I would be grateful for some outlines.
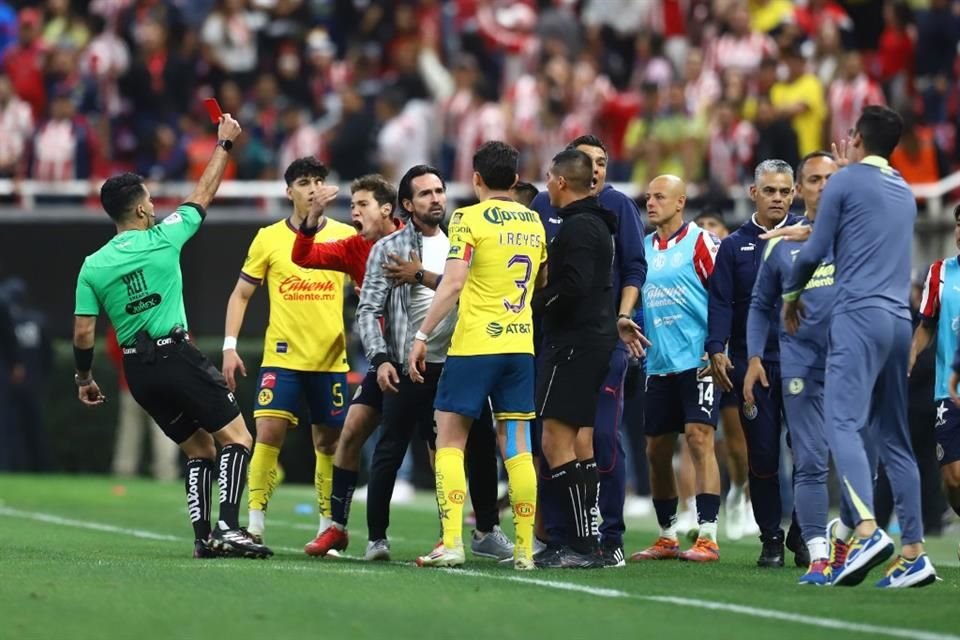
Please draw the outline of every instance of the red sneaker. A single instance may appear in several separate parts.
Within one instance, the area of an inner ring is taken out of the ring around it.
[[[349,539],[347,531],[331,525],[313,540],[305,545],[304,550],[307,555],[324,557],[330,550],[342,551],[346,549],[348,545]]]
[[[636,552],[630,556],[630,561],[659,560],[666,560],[677,559],[680,555],[679,540],[660,536],[653,545],[641,551]]]
[[[680,560],[696,562],[713,562],[719,560],[719,547],[715,541],[705,538],[698,538],[694,545],[691,549],[681,552],[679,555]]]

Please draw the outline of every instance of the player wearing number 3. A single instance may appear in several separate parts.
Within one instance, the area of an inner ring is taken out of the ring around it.
[[[517,181],[518,151],[503,142],[489,142],[482,145],[473,157],[473,184],[480,203],[454,212],[449,226],[450,248],[442,280],[412,346],[408,362],[411,379],[422,383],[428,337],[460,300],[458,317],[434,404],[437,411],[436,494],[443,527],[443,543],[417,561],[420,566],[456,566],[463,565],[462,516],[465,493],[464,450],[470,426],[490,398],[498,429],[498,438],[507,471],[516,532],[514,563],[515,569],[534,569],[532,548],[536,495],[536,477],[530,451],[529,423],[534,417],[534,370],[531,296],[546,256],[545,230],[538,215],[510,198],[509,191]]]
[[[648,219],[657,229],[647,237],[645,247],[649,267],[643,291],[644,326],[652,344],[647,352],[647,407],[646,418],[647,452],[650,465],[652,495],[661,535],[652,546],[633,555],[632,560],[680,559],[701,562],[717,561],[719,557],[716,535],[720,496],[720,479],[714,448],[719,399],[710,376],[698,381],[698,367],[703,364],[705,339],[707,335],[708,284],[720,241],[692,222],[684,223],[685,185],[678,177],[666,175],[655,178],[649,185],[647,204]],[[696,499],[700,535],[691,549],[681,552],[677,536],[676,515],[678,500],[672,461],[678,432],[684,434],[696,468]]]

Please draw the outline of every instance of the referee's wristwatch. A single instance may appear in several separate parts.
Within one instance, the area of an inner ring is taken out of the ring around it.
[[[221,139],[217,141],[217,145],[223,148],[226,152],[230,152],[233,146],[233,141],[226,139]]]
[[[88,374],[86,377],[82,378],[75,372],[74,379],[75,385],[79,388],[89,386],[93,382],[93,378],[92,373]]]
[[[424,270],[418,270],[415,274],[414,278],[415,278],[416,282],[422,284],[425,274]]]

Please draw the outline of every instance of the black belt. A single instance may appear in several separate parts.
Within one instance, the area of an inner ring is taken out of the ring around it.
[[[122,347],[123,356],[134,355],[148,356],[148,359],[152,359],[153,352],[158,348],[162,348],[172,346],[185,341],[191,341],[188,334],[182,327],[177,327],[166,336],[154,339],[148,336],[145,331],[138,332],[136,346],[128,347]]]

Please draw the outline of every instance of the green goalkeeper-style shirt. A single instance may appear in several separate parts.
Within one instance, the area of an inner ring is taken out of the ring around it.
[[[205,215],[203,208],[196,204],[184,203],[173,213],[148,230],[129,230],[118,234],[84,261],[77,279],[75,316],[97,316],[103,307],[115,329],[119,344],[126,346],[133,345],[135,334],[144,328],[151,337],[167,336],[176,325],[188,328],[183,300],[183,283],[180,265],[181,248],[197,231]]]

